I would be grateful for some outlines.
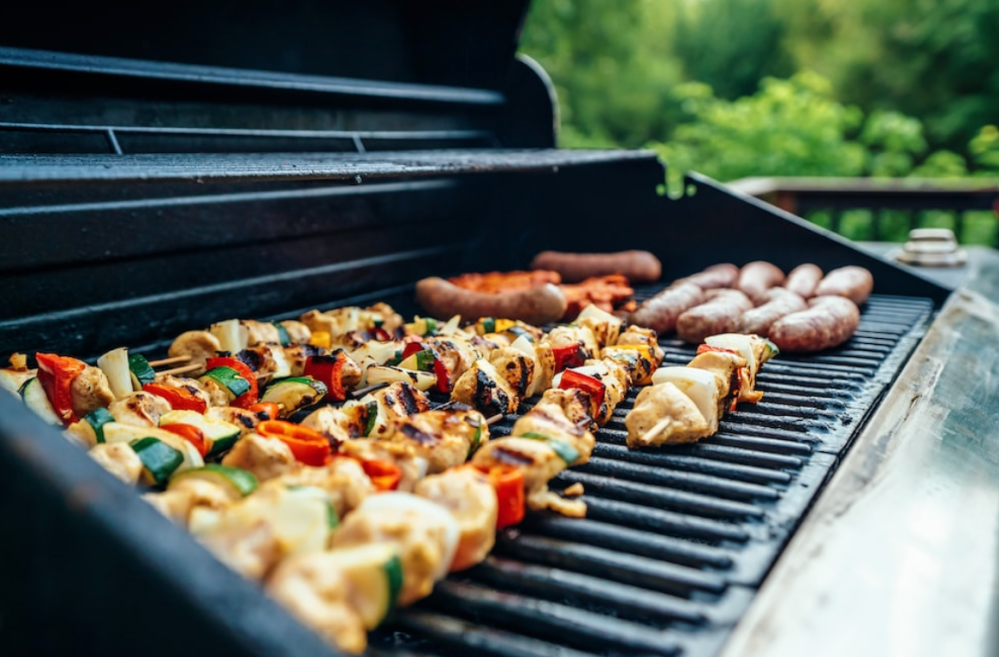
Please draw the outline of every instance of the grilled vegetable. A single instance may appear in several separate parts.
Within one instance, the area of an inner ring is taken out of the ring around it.
[[[184,457],[180,451],[154,437],[146,437],[130,442],[130,445],[139,457],[143,466],[142,478],[147,484],[155,486],[163,485],[169,478],[184,462]]]
[[[224,357],[215,357],[207,359],[206,366],[208,370],[205,376],[210,376],[227,388],[234,397],[229,404],[239,408],[248,408],[259,400],[258,383],[255,375],[246,364],[236,358]],[[236,388],[231,384],[236,383],[229,375],[228,370],[233,370],[248,385],[244,386],[240,382]],[[224,374],[227,382],[222,381],[219,375]],[[213,375],[216,370],[222,370]],[[283,355],[283,350],[273,350],[280,351]]]
[[[96,409],[84,417],[84,421],[93,429],[97,443],[104,443],[105,440],[103,428],[105,424],[115,421],[113,417],[107,409]]]
[[[344,576],[350,587],[349,598],[368,630],[376,628],[386,617],[395,605],[403,584],[403,573],[398,548],[390,543],[377,543],[334,550],[326,554],[327,567],[338,569]]]
[[[62,424],[67,425],[79,419],[73,409],[71,388],[73,379],[85,370],[86,364],[82,361],[72,358],[59,356],[55,354],[36,353],[36,358],[38,366],[37,378],[45,392],[57,417],[61,420]]]
[[[109,386],[116,399],[121,399],[135,390],[132,381],[127,348],[122,347],[109,351],[100,357],[97,362],[98,367],[104,372],[108,380]]]
[[[155,377],[155,373],[147,360],[144,356],[137,354],[128,355],[128,364],[132,386],[134,390],[141,390],[145,385],[154,381]]]
[[[366,380],[368,385],[383,383],[402,382],[413,386],[419,390],[424,391],[435,387],[437,383],[437,377],[431,372],[420,371],[385,365],[371,365],[366,370]]]
[[[115,422],[109,422],[102,425],[105,441],[110,444],[123,443],[131,444],[136,441],[149,437],[154,438],[178,451],[183,456],[183,463],[179,469],[183,470],[202,467],[204,462],[202,457],[194,445],[177,435],[158,428],[137,426]]]
[[[323,398],[327,393],[327,388],[323,383],[309,377],[290,377],[275,382],[266,389],[260,401],[266,403],[277,403],[281,409],[281,415],[286,418],[299,409],[314,404]]]
[[[172,386],[155,383],[149,383],[142,387],[143,391],[159,396],[166,400],[174,411],[192,411],[202,415],[207,409],[207,404],[203,398],[186,389]]]
[[[189,425],[198,428],[204,435],[209,457],[220,454],[230,449],[240,435],[240,428],[233,424],[222,420],[211,418],[193,411],[183,410],[174,410],[161,416],[159,422],[161,427],[166,425],[179,424]]]
[[[22,385],[19,391],[21,398],[25,404],[29,408],[47,422],[54,425],[63,425],[63,420],[59,415],[47,396],[40,380],[36,377],[30,379]]]
[[[200,468],[190,469],[173,476],[170,482],[170,486],[183,479],[194,478],[202,479],[225,487],[236,493],[238,497],[248,496],[258,488],[258,481],[252,473],[239,468],[214,464],[207,464]]]
[[[324,435],[313,429],[280,420],[266,420],[257,425],[256,430],[261,436],[279,439],[289,447],[297,460],[302,463],[313,466],[320,466],[326,463],[331,455],[331,447],[329,441]]]

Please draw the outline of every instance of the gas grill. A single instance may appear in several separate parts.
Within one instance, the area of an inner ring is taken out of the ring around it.
[[[0,353],[53,351],[91,358],[116,345],[159,356],[177,333],[229,317],[288,318],[310,309],[386,300],[405,315],[414,313],[413,282],[423,276],[524,267],[539,250],[604,251],[646,247],[664,261],[664,282],[719,262],[767,259],[786,270],[807,260],[827,269],[854,263],[871,269],[877,284],[854,338],[836,350],[805,356],[782,355],[759,374],[763,402],[727,414],[717,435],[698,444],[632,452],[624,447],[624,418],[635,390],[600,431],[591,462],[561,474],[552,488],[584,484],[589,517],[579,520],[538,513],[499,535],[495,551],[482,565],[441,582],[431,597],[398,613],[370,639],[373,655],[726,655],[822,653],[792,628],[804,609],[821,615],[821,599],[844,603],[862,591],[868,615],[848,620],[872,637],[886,624],[877,613],[899,593],[869,577],[851,519],[859,499],[883,510],[884,531],[906,536],[900,519],[920,513],[919,496],[900,495],[888,506],[866,488],[892,472],[908,473],[909,490],[920,490],[932,465],[911,455],[939,438],[999,430],[995,414],[959,402],[960,381],[971,381],[985,406],[997,398],[992,356],[975,352],[999,336],[996,254],[978,250],[960,293],[694,173],[680,199],[663,196],[664,165],[646,151],[570,151],[554,149],[557,108],[545,72],[513,51],[526,3],[436,3],[431,7],[386,1],[370,3],[305,2],[278,15],[261,3],[87,5],[52,20],[45,5],[16,7],[0,32]],[[13,399],[0,394],[0,506],[7,528],[0,553],[8,567],[0,594],[0,642],[31,654],[208,653],[235,655],[319,655],[333,652],[251,584],[238,577]],[[987,438],[959,446],[987,465],[966,472],[968,485],[995,492],[996,448]],[[957,529],[995,521],[998,505],[947,498],[968,514]],[[964,615],[969,646],[986,646],[987,613]],[[693,349],[665,335],[666,362],[684,365]],[[846,588],[828,580],[829,564],[867,574]],[[996,571],[984,548],[965,559],[985,578]],[[942,571],[954,567],[941,551],[928,550]],[[516,415],[494,426],[496,436],[509,432]],[[661,288],[638,288],[639,300]]]

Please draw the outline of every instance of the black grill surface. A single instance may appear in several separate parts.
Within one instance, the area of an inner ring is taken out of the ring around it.
[[[372,654],[461,655],[476,654],[508,657],[608,655],[711,655],[717,652],[839,460],[920,339],[934,310],[931,300],[922,298],[873,296],[864,308],[858,333],[843,347],[811,356],[782,355],[765,365],[757,380],[765,395],[758,405],[743,404],[725,416],[718,434],[697,444],[637,452],[626,449],[624,419],[638,391],[632,390],[609,424],[596,433],[598,443],[588,464],[565,472],[552,482],[553,490],[582,482],[588,507],[587,519],[531,514],[522,526],[502,532],[493,553],[482,565],[441,582],[431,597],[397,614],[390,626],[373,639]],[[694,355],[694,347],[673,339],[664,339],[665,364],[686,364]],[[492,428],[495,436],[507,435],[518,415],[511,415]]]

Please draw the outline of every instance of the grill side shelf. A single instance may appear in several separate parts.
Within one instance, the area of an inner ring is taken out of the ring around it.
[[[633,389],[607,426],[596,432],[598,443],[588,464],[566,471],[551,483],[555,491],[576,482],[584,484],[589,517],[578,520],[533,513],[522,526],[502,532],[493,554],[481,566],[451,576],[430,598],[397,614],[395,622],[372,639],[378,654],[401,652],[442,655],[479,654],[501,657],[565,655],[690,655],[708,657],[718,651],[837,464],[925,332],[934,311],[931,299],[874,295],[864,307],[858,333],[842,347],[815,355],[782,355],[764,367],[757,380],[765,398],[757,405],[743,404],[724,418],[719,433],[699,443],[638,452],[626,449],[624,419],[638,392]],[[686,364],[694,355],[694,348],[672,338],[661,340],[669,364]],[[519,415],[510,415],[492,428],[495,436],[507,435]],[[639,290],[639,300],[655,290]]]

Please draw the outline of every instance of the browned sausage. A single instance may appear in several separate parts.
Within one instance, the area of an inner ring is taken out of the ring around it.
[[[852,337],[859,324],[859,310],[856,304],[846,298],[837,296],[820,296],[812,299],[807,310],[790,314],[780,319],[771,326],[768,337],[784,352],[804,352],[817,351],[840,345]]]
[[[586,254],[545,251],[536,255],[531,264],[532,269],[552,270],[558,272],[566,283],[576,283],[588,278],[622,273],[631,282],[653,282],[660,278],[662,267],[657,257],[648,251],[631,250],[614,253],[586,253]]]
[[[792,313],[804,310],[808,307],[804,299],[792,291],[778,287],[769,289],[765,295],[767,300],[764,304],[745,312],[739,320],[736,330],[741,333],[756,334],[766,337],[772,324],[781,318]]]
[[[736,287],[748,296],[755,303],[763,303],[765,292],[772,287],[779,286],[784,280],[784,273],[777,267],[771,263],[763,261],[754,261],[742,267]]]
[[[676,325],[678,336],[688,342],[699,343],[708,336],[734,331],[742,314],[753,307],[753,303],[746,295],[736,290],[720,290],[712,290],[714,294],[710,301],[690,309],[680,315]]]
[[[784,283],[785,288],[795,293],[804,299],[808,299],[815,295],[815,289],[824,276],[821,268],[814,264],[808,263],[800,265],[792,270],[788,275]]]
[[[679,280],[697,285],[703,289],[726,288],[730,288],[735,286],[739,278],[740,270],[736,265],[729,263],[724,263],[711,266],[698,273]]]
[[[816,296],[831,295],[846,297],[858,305],[864,304],[872,291],[874,283],[872,274],[866,268],[855,266],[847,266],[830,271],[818,285],[815,292]]]
[[[662,335],[671,331],[675,328],[678,317],[686,310],[700,304],[703,300],[704,291],[699,287],[688,283],[680,283],[664,290],[642,303],[629,317],[630,323],[643,327],[654,329],[658,333]]]
[[[432,316],[443,319],[459,314],[464,319],[473,321],[481,317],[516,319],[535,325],[558,321],[566,311],[567,305],[565,297],[556,285],[548,284],[526,290],[495,294],[475,292],[460,288],[441,278],[433,277],[420,280],[416,286],[417,301]]]

